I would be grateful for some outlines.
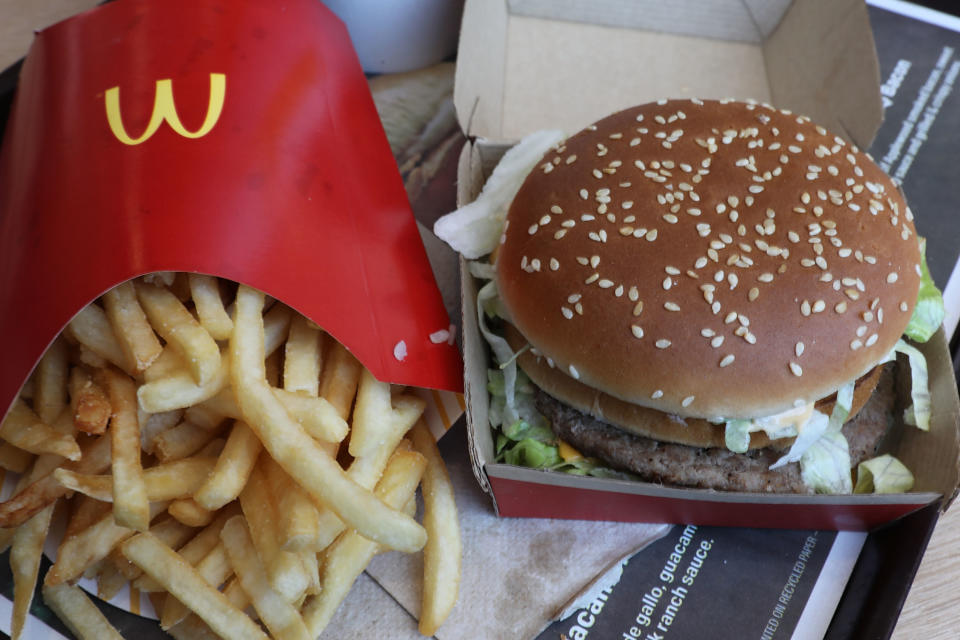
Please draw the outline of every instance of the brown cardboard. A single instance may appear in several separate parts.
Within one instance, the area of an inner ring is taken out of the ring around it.
[[[467,0],[465,7],[459,50],[454,99],[461,125],[468,135],[494,141],[513,141],[536,129],[558,128],[571,133],[618,109],[666,97],[733,98],[762,100],[805,114],[834,131],[844,133],[855,143],[865,148],[874,135],[882,117],[876,56],[865,5],[859,0],[842,0],[813,2],[714,0],[687,0],[667,3],[645,0],[630,2],[575,0],[559,3],[542,0]]]
[[[476,297],[480,284],[469,274],[466,261],[461,261],[463,326],[469,447],[475,473],[482,488],[489,493],[499,514],[513,516],[600,518],[631,521],[664,521],[775,527],[869,529],[942,498],[941,508],[945,509],[956,496],[960,479],[960,408],[946,338],[942,329],[927,343],[919,346],[928,361],[933,408],[930,432],[924,432],[899,422],[885,442],[884,449],[901,459],[915,474],[915,488],[907,494],[835,496],[765,495],[673,488],[653,484],[579,477],[495,463],[493,436],[487,420],[489,398],[486,389],[487,351],[478,329]],[[458,199],[461,205],[473,200],[509,145],[478,140],[464,146],[458,170]],[[511,489],[511,507],[506,512],[497,494],[498,480],[523,489],[540,505],[533,511],[516,510],[516,489]],[[619,508],[634,498],[658,501],[652,509],[645,507],[636,512]],[[591,492],[587,500],[608,500],[612,506],[606,510],[594,504],[584,509],[583,498],[570,493],[582,490]],[[909,394],[909,374],[900,377],[901,394]],[[718,522],[709,505],[731,513]]]

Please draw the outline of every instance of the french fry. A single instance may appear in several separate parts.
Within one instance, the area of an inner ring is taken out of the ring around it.
[[[281,389],[270,389],[290,415],[295,420],[316,440],[328,443],[339,443],[344,439],[349,431],[349,426],[345,420],[339,416],[338,410],[324,398],[307,396]],[[204,410],[216,415],[220,414],[242,421],[243,416],[232,389],[226,388],[215,396],[188,410],[188,417],[192,417],[195,410]]]
[[[324,398],[307,396],[281,389],[272,389],[273,393],[294,420],[298,422],[311,437],[322,442],[335,444],[342,441],[349,431],[349,426],[345,420],[340,417],[336,408]]]
[[[220,636],[215,633],[207,624],[196,615],[191,613],[180,622],[168,629],[167,633],[177,640],[221,640]],[[157,611],[163,608],[154,606]]]
[[[19,527],[13,537],[10,555],[10,563],[14,584],[13,610],[11,626],[11,639],[16,640],[21,637],[35,590],[44,543],[48,532],[55,505],[50,504]]]
[[[184,560],[193,566],[197,565],[219,542],[219,534],[226,521],[234,515],[240,513],[239,504],[233,503],[216,513],[214,520],[200,531],[180,548],[177,552]],[[134,581],[134,587],[143,592],[149,593],[159,591],[162,587],[148,576],[144,576]]]
[[[220,350],[213,338],[197,321],[175,295],[165,288],[143,283],[137,283],[136,288],[138,298],[155,331],[181,355],[195,382],[199,385],[205,385],[216,376],[220,368]]]
[[[425,402],[416,396],[400,395],[393,399],[392,419],[390,432],[386,433],[380,447],[371,454],[354,459],[347,471],[347,475],[358,484],[367,489],[372,489],[380,478],[393,452],[407,432],[423,413]],[[324,508],[319,510],[319,544],[324,547],[333,542],[348,526],[331,510]]]
[[[326,504],[344,520],[363,534],[390,548],[411,552],[422,549],[427,533],[417,522],[397,510],[389,508],[374,496],[348,478],[337,462],[310,437],[289,415],[273,394],[265,379],[263,319],[261,315],[264,299],[262,293],[241,285],[237,293],[233,334],[230,339],[231,379],[239,404],[249,424],[274,459],[316,499]]]
[[[103,297],[106,315],[127,361],[132,362],[136,371],[142,371],[152,364],[160,354],[163,348],[138,301],[133,282],[127,281],[116,286],[106,292]]]
[[[426,636],[433,636],[452,610],[456,602],[461,577],[462,543],[453,487],[446,468],[433,436],[424,422],[420,419],[411,430],[410,434],[414,447],[428,461],[421,481],[424,506],[423,523],[429,534],[423,552],[423,582],[419,628],[420,633]]]
[[[100,385],[95,382],[93,376],[85,367],[77,366],[70,371],[68,385],[71,406],[74,424],[78,430],[92,434],[102,434],[106,429],[112,409],[106,393]]]
[[[282,640],[310,640],[316,636],[310,636],[303,619],[296,608],[270,587],[262,561],[255,551],[248,528],[243,518],[235,517],[227,522],[221,533],[221,538],[232,566],[243,589],[250,596],[253,605],[261,620],[275,638]]]
[[[93,604],[85,593],[78,587],[68,584],[53,585],[45,583],[42,592],[44,601],[64,623],[74,635],[83,640],[123,640],[122,636],[110,623],[101,611]]]
[[[200,403],[214,396],[226,387],[228,383],[229,360],[225,353],[221,358],[218,351],[217,359],[219,366],[200,384],[195,379],[195,374],[186,367],[169,372],[165,377],[156,377],[140,386],[136,393],[141,407],[151,413],[181,409]]]
[[[248,617],[234,607],[221,592],[207,584],[194,568],[175,552],[148,533],[141,533],[125,541],[121,547],[125,556],[143,569],[145,573],[162,585],[166,591],[186,605],[218,634],[226,638],[250,638],[267,639],[266,634]]]
[[[63,538],[67,539],[88,528],[112,510],[111,504],[91,498],[85,495],[80,494],[74,496],[69,500],[70,512]]]
[[[159,540],[174,550],[178,549],[196,533],[197,529],[183,524],[172,517],[158,517],[156,522],[152,523],[149,531]],[[132,582],[143,576],[142,570],[124,557],[118,548],[115,548],[108,557],[125,579]]]
[[[161,433],[178,425],[182,420],[185,414],[182,410],[174,410],[170,411],[157,413],[148,413],[146,419],[141,421],[141,447],[144,452],[153,454],[156,439]]]
[[[21,449],[5,441],[0,441],[0,468],[17,473],[24,473],[29,469],[34,460],[35,456],[29,452]]]
[[[276,496],[271,493],[271,488],[266,469],[267,464],[272,462],[268,457],[261,455],[251,473],[248,481],[240,495],[240,502],[243,513],[251,529],[251,534],[258,554],[263,559],[271,586],[289,602],[296,600],[307,590],[310,580],[305,568],[296,554],[280,548],[277,527],[278,517],[275,500]]]
[[[245,486],[262,448],[262,444],[247,424],[237,420],[233,425],[225,447],[212,471],[204,483],[194,494],[194,499],[203,507],[209,510],[216,510],[238,497]]]
[[[153,441],[153,453],[160,462],[169,462],[188,457],[194,454],[219,435],[220,429],[207,430],[185,420],[176,426],[162,432]]]
[[[229,560],[222,542],[220,542],[195,566],[196,570],[206,583],[215,588],[219,588],[233,573],[233,569]],[[174,597],[167,597],[160,615],[161,628],[167,630],[180,622],[190,614],[190,610],[182,603]],[[238,515],[234,517],[243,519]]]
[[[232,329],[232,321],[224,307],[218,279],[212,276],[192,273],[189,276],[189,284],[191,295],[200,323],[215,340],[228,340]]]
[[[274,353],[283,345],[288,333],[293,314],[292,310],[284,305],[280,304],[276,304],[263,316],[264,332],[264,354],[265,358],[270,356]]]
[[[112,369],[107,369],[102,372],[101,380],[113,408],[110,425],[111,451],[112,458],[111,465],[113,492],[113,513],[118,525],[145,532],[149,526],[150,516],[149,502],[141,464],[140,429],[137,411],[136,386],[130,378]]]
[[[35,384],[33,403],[33,407],[42,422],[50,424],[57,418],[66,406],[67,402],[68,354],[67,345],[63,338],[57,337],[49,347],[39,361],[34,378]]]
[[[136,370],[136,366],[127,357],[116,336],[104,310],[95,304],[89,304],[80,311],[67,326],[67,332],[79,343],[97,357],[113,364],[128,374],[133,374]],[[88,358],[87,362],[96,368],[103,368],[103,362]]]
[[[350,437],[349,452],[354,458],[366,455],[375,450],[391,426],[391,385],[377,381],[365,367],[361,373],[353,414]]]
[[[283,374],[283,388],[292,392],[299,392],[308,396],[317,397],[319,393],[319,381],[322,364],[322,343],[323,333],[302,316],[297,316],[291,320],[289,332],[285,346]]]
[[[26,451],[37,454],[51,453],[75,461],[80,459],[81,451],[75,439],[71,436],[57,432],[49,425],[43,422],[23,400],[18,398],[11,407],[7,415],[0,424],[0,437],[11,444]]]
[[[350,414],[356,394],[362,366],[356,358],[339,342],[334,341],[330,347],[328,356],[322,371],[319,389],[319,395],[332,404],[342,419],[346,420]]]
[[[201,428],[209,430],[218,428],[231,415],[218,411],[213,405],[207,405],[206,402],[189,407],[183,414],[185,419]],[[229,387],[220,392],[215,398],[221,396],[225,393],[229,392]]]
[[[114,562],[100,561],[97,577],[97,595],[101,600],[110,601],[122,588],[128,581]]]
[[[217,462],[215,457],[190,457],[157,465],[143,470],[143,478],[148,501],[172,500],[192,495],[205,481]],[[65,469],[58,469],[54,471],[55,478],[71,490],[80,492],[98,500],[112,502],[114,478],[109,475],[91,475],[81,474]]]
[[[191,498],[181,498],[172,501],[168,509],[168,513],[179,521],[193,527],[201,527],[210,524],[214,518],[214,513],[204,508]]]
[[[379,545],[354,531],[346,531],[322,553],[323,572],[320,592],[306,601],[302,612],[312,637],[318,637],[327,626],[358,576],[365,568],[378,550]],[[393,508],[402,509],[414,494],[427,463],[423,456],[413,451],[398,450],[392,457],[376,489],[376,495]]]
[[[33,482],[6,501],[0,504],[0,527],[11,527],[20,525],[33,515],[69,491],[53,477],[52,471],[48,474]],[[110,466],[110,439],[105,437],[99,437],[81,446],[82,456],[78,461],[64,464],[64,468],[81,473],[100,473]]]
[[[167,345],[163,349],[159,356],[155,359],[153,363],[142,372],[143,381],[149,382],[167,377],[173,374],[185,369],[186,365],[183,358],[172,345]]]
[[[262,462],[270,492],[276,499],[277,522],[275,531],[280,548],[290,551],[297,551],[309,549],[317,551],[323,547],[318,547],[318,514],[317,509],[308,493],[295,483],[271,457],[265,456]]]
[[[76,580],[91,566],[107,557],[116,545],[136,533],[134,530],[117,524],[112,513],[108,512],[87,528],[62,541],[57,553],[57,559],[46,575],[45,583],[55,585]],[[155,514],[166,508],[167,503],[152,503],[150,513]]]

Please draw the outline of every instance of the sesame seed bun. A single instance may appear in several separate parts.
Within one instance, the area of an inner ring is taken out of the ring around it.
[[[512,324],[533,347],[567,376],[617,399],[670,414],[698,418],[750,418],[766,416],[821,399],[872,368],[889,353],[909,322],[918,292],[920,254],[911,215],[898,189],[867,155],[807,119],[764,105],[730,101],[670,100],[617,112],[574,136],[545,156],[514,197],[497,257],[497,285]]]
[[[725,448],[724,429],[704,419],[684,417],[625,402],[575,380],[554,367],[548,365],[545,357],[529,350],[523,350],[524,339],[515,328],[508,324],[505,327],[505,336],[513,349],[520,352],[517,362],[535,385],[554,398],[559,399],[576,410],[633,434],[660,441],[704,448]],[[882,368],[878,366],[857,380],[849,416],[854,417],[868,401],[880,379]],[[763,431],[751,433],[749,449],[773,448],[782,449],[792,444],[794,438],[769,439]],[[827,415],[831,413],[835,400],[835,395],[816,401],[816,409]]]

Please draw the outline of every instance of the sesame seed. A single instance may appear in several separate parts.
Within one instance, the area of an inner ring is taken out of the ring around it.
[[[559,270],[560,266],[559,261],[555,258],[551,258],[550,261],[550,270],[555,271]]]
[[[594,273],[584,281],[586,285],[587,284],[591,284],[596,281],[599,280],[599,275],[598,273]]]
[[[749,290],[748,295],[748,300],[753,301],[757,299],[759,295],[759,291],[757,287],[753,287]]]
[[[711,347],[716,348],[720,347],[724,341],[724,336],[715,336],[710,340]]]
[[[890,284],[895,283],[898,279],[898,275],[896,272],[892,272],[887,275],[886,281]]]
[[[760,274],[757,278],[758,281],[766,283],[772,282],[774,278],[774,274],[767,272]]]
[[[857,337],[863,337],[866,333],[868,329],[866,325],[861,325],[857,328],[856,333]]]
[[[637,325],[631,325],[631,331],[634,336],[639,339],[643,337],[644,335],[643,329]]]
[[[818,313],[822,312],[825,308],[826,304],[823,300],[818,300],[813,303],[812,309],[812,313]]]
[[[708,338],[712,337],[716,334],[715,333],[712,329],[708,328],[703,328],[705,329],[701,329],[701,335]]]
[[[575,379],[579,379],[579,373],[572,363],[568,368],[569,370],[570,375]]]
[[[850,344],[850,349],[852,350],[856,350],[860,349],[863,345],[862,341],[859,339],[854,339]]]
[[[587,200],[589,197],[589,193],[587,189],[580,189],[579,194],[582,199]]]
[[[691,395],[684,398],[681,403],[683,407],[687,407],[691,404],[692,404],[695,398],[696,397]]]
[[[802,341],[798,341],[795,346],[795,353],[797,357],[799,357],[803,354],[805,346],[803,342]]]
[[[655,346],[660,349],[665,349],[671,346],[671,341],[666,339],[660,339],[656,341]]]
[[[672,286],[673,285],[672,278],[668,276],[664,280],[662,284],[663,289],[665,290],[669,290]]]
[[[725,324],[730,324],[736,320],[738,315],[737,312],[731,311],[726,316],[724,320]]]
[[[657,229],[653,229],[648,232],[647,232],[645,236],[646,240],[651,241],[652,241],[656,240],[657,236]]]
[[[681,311],[680,306],[675,303],[669,301],[664,303],[664,308],[669,311]]]
[[[843,313],[847,310],[847,305],[846,301],[841,301],[835,305],[834,310],[838,313],[842,314]]]
[[[866,339],[865,346],[869,347],[875,344],[878,340],[878,334],[875,333],[870,335],[870,336],[867,340]]]
[[[807,316],[811,315],[811,306],[808,300],[803,300],[800,307],[802,315]]]
[[[733,363],[736,357],[732,354],[727,354],[720,360],[719,365],[721,367],[726,367]]]
[[[659,390],[655,390],[651,395],[652,400],[653,399],[657,399],[663,396],[664,395],[663,391],[658,389]]]
[[[790,360],[789,367],[793,374],[798,377],[802,376],[803,372],[801,366],[796,363]]]
[[[561,306],[561,312],[563,316],[567,319],[572,319],[574,315],[573,311],[567,307],[563,306],[562,308]]]
[[[632,312],[634,316],[639,316],[643,310],[644,306],[644,305],[642,301],[638,301],[634,307]]]

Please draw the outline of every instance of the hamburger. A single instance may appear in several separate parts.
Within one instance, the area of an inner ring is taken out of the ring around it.
[[[542,432],[546,425],[562,445],[648,481],[715,489],[782,492],[851,491],[851,467],[873,456],[897,409],[891,370],[896,351],[904,352],[917,372],[909,420],[924,425],[928,415],[922,355],[901,338],[913,326],[920,287],[931,287],[911,214],[898,188],[866,154],[807,118],[763,104],[725,100],[664,100],[614,113],[570,137],[544,138],[503,161],[494,173],[517,175],[510,164],[533,165],[516,190],[486,187],[477,205],[489,191],[508,201],[502,223],[492,214],[482,224],[499,228],[487,271],[500,324],[496,332],[485,330],[504,373],[504,410],[495,411],[494,421]],[[461,211],[437,223],[437,233],[458,248],[458,236],[478,234],[477,211]],[[535,408],[518,400],[527,384]],[[926,319],[927,335],[940,325],[935,317]]]

